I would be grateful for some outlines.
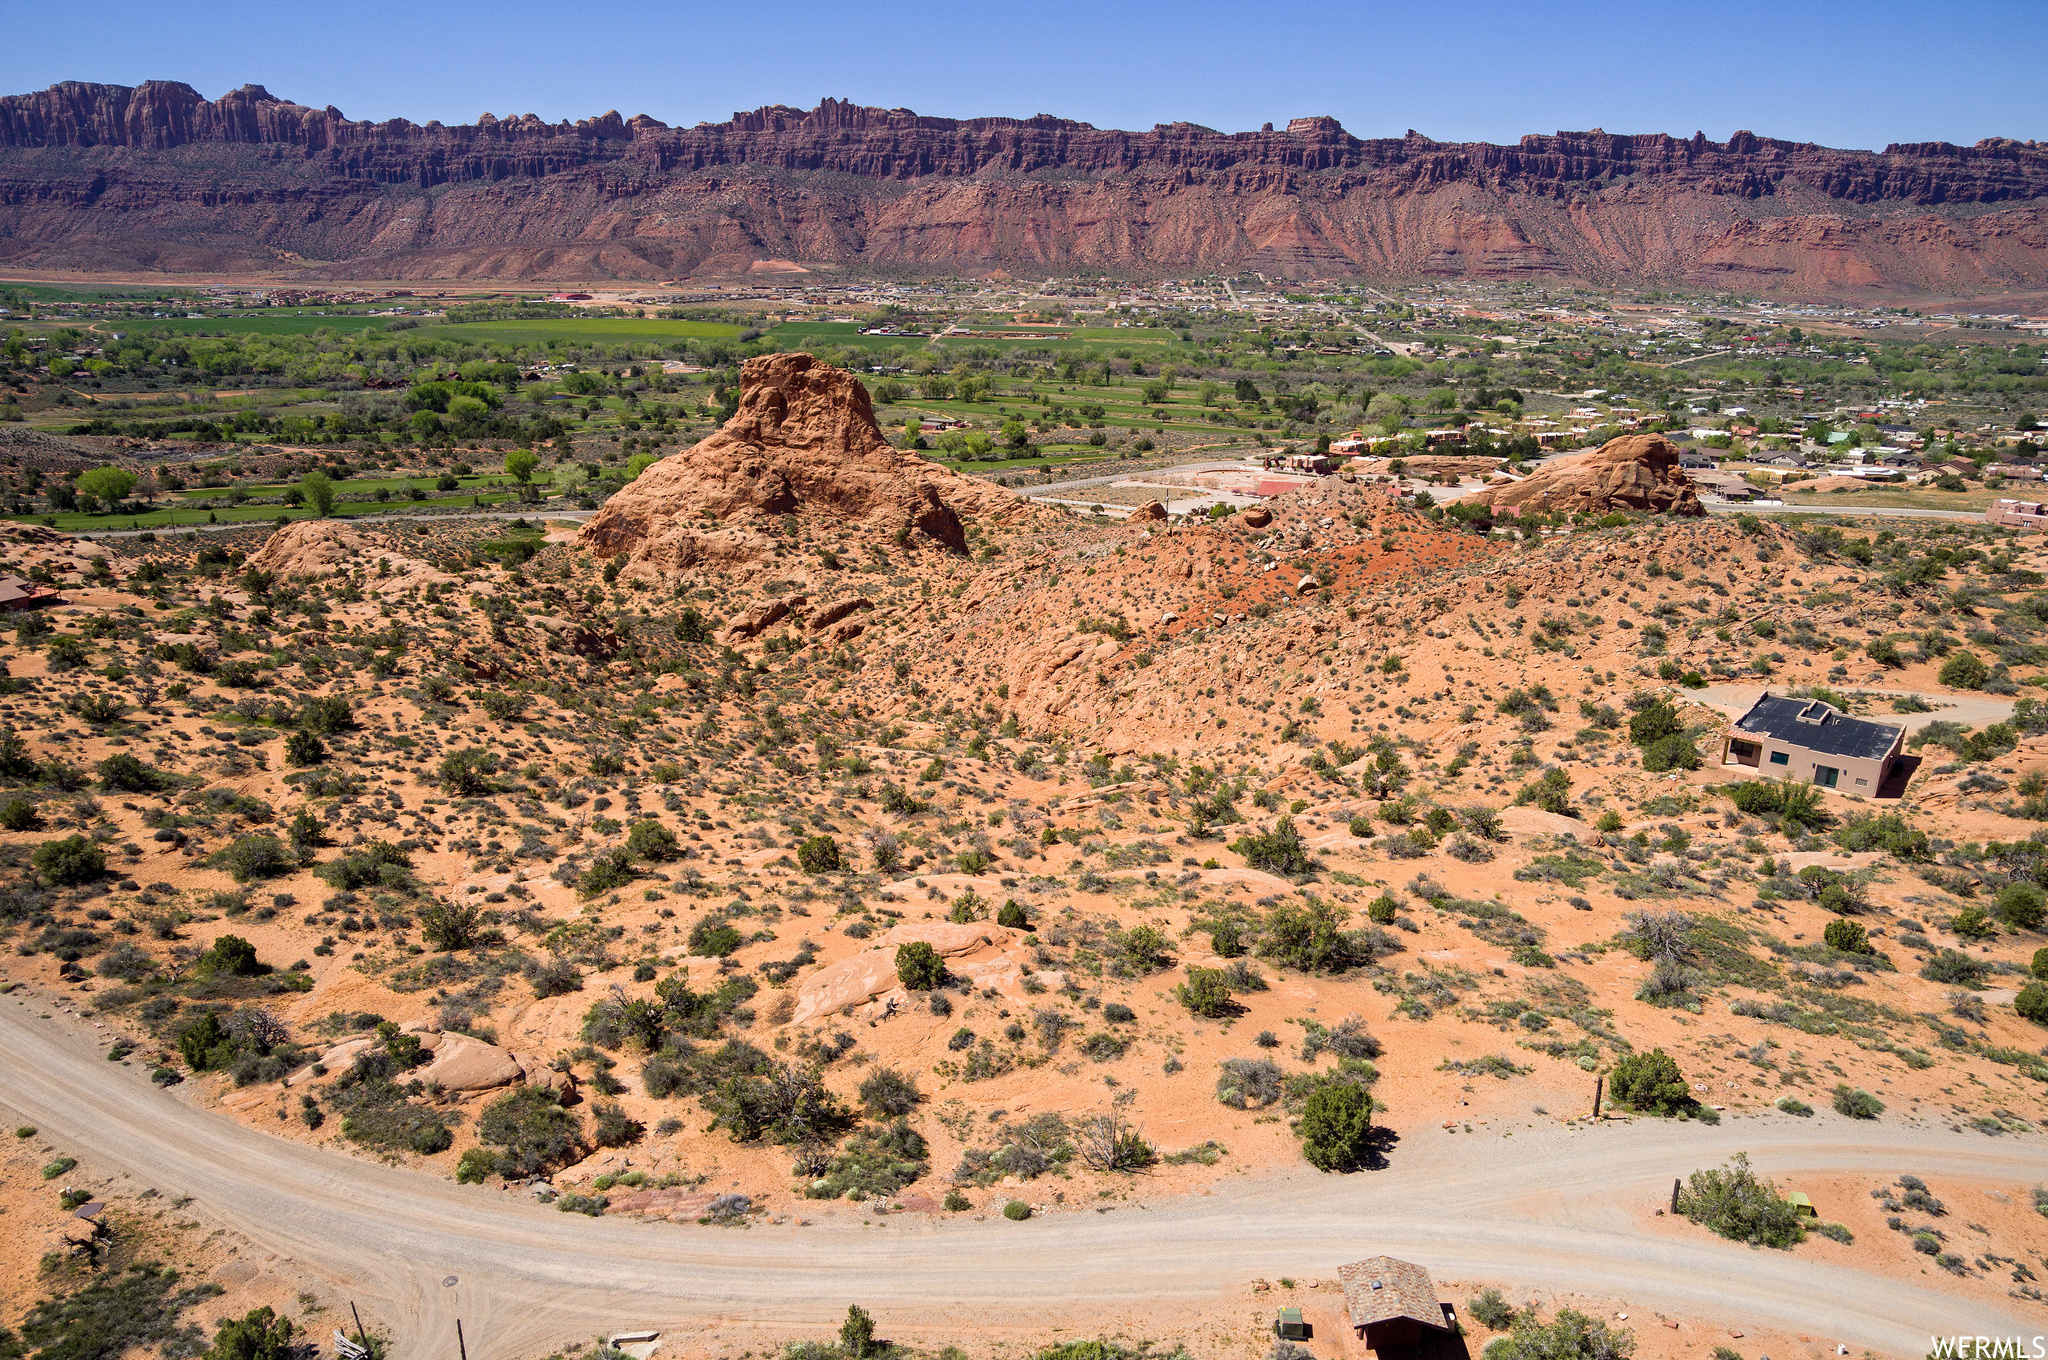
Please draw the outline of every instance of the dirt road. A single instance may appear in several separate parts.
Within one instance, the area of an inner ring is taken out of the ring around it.
[[[1930,1333],[2034,1334],[2044,1329],[1923,1287],[1688,1233],[1678,1240],[1644,1231],[1642,1216],[1675,1176],[1747,1149],[1762,1170],[1989,1177],[2029,1186],[2048,1169],[2041,1138],[2000,1139],[1821,1117],[1731,1119],[1718,1128],[1653,1121],[1468,1136],[1413,1122],[1387,1171],[1338,1178],[1309,1172],[1222,1184],[1214,1196],[1050,1215],[1022,1223],[901,1216],[878,1223],[729,1229],[586,1218],[535,1205],[507,1191],[468,1186],[262,1136],[149,1084],[140,1071],[106,1061],[104,1034],[18,996],[0,999],[0,1108],[143,1184],[185,1196],[306,1276],[329,1280],[392,1330],[395,1360],[448,1352],[460,1316],[474,1360],[522,1360],[609,1327],[658,1326],[683,1336],[709,1318],[769,1321],[794,1334],[828,1335],[850,1301],[888,1318],[916,1315],[967,1336],[1009,1331],[1042,1336],[1048,1315],[1082,1309],[1097,1318],[1213,1300],[1255,1276],[1328,1275],[1337,1263],[1381,1251],[1426,1262],[1440,1275],[1594,1293],[1898,1356],[1923,1356]]]

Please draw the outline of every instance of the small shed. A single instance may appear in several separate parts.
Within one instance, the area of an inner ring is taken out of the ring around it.
[[[1797,1216],[1810,1217],[1818,1217],[1817,1212],[1809,1196],[1805,1192],[1792,1191],[1787,1196],[1788,1202],[1792,1205]]]
[[[1286,1307],[1279,1310],[1276,1325],[1276,1333],[1281,1339],[1298,1340],[1308,1339],[1310,1334],[1309,1325],[1305,1322],[1301,1308],[1295,1307]]]
[[[1345,1297],[1350,1323],[1357,1336],[1377,1352],[1415,1348],[1444,1334],[1456,1334],[1450,1314],[1437,1297],[1429,1272],[1419,1265],[1384,1255],[1339,1267],[1338,1276]]]

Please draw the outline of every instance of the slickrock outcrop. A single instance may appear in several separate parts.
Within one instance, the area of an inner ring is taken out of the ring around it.
[[[1680,468],[1678,449],[1661,434],[1619,436],[1595,450],[1554,459],[1522,481],[1486,489],[1472,498],[1475,503],[1491,505],[1498,513],[1602,512],[1624,510],[1677,515],[1702,515],[1704,511],[1692,482]]]
[[[967,550],[962,516],[998,516],[1026,509],[1021,497],[891,446],[876,425],[868,393],[850,373],[798,352],[751,358],[742,369],[739,409],[723,428],[694,447],[652,465],[611,499],[583,529],[579,540],[603,558],[623,555],[632,564],[667,572],[710,561],[743,562],[766,554],[775,540],[754,528],[758,521],[811,511],[870,525],[880,534],[916,533],[956,553]]]
[[[249,559],[248,567],[284,578],[323,578],[362,569],[365,590],[385,595],[428,583],[448,583],[458,579],[405,552],[395,540],[329,520],[301,520],[281,528]]]

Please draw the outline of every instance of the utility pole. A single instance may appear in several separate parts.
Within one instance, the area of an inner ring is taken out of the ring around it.
[[[1677,1216],[1679,1211],[1679,1202],[1681,1183],[1680,1178],[1674,1178],[1670,1204],[1670,1212],[1673,1217]]]
[[[457,1318],[456,1323],[460,1360],[467,1360],[466,1353],[466,1343],[464,1339],[461,1320]]]
[[[1601,1109],[1604,1086],[1604,1074],[1596,1075],[1596,1084],[1592,1107],[1592,1118],[1596,1120],[1600,1118]]]
[[[352,1300],[350,1304],[352,1315],[356,1323],[358,1331],[358,1343],[368,1352],[366,1335],[359,1314]]]

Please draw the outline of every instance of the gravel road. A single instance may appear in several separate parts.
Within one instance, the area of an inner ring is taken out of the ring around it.
[[[1674,1238],[1646,1232],[1642,1215],[1678,1175],[1747,1149],[1761,1170],[1999,1178],[2020,1194],[2048,1168],[2040,1137],[2000,1138],[1820,1116],[1731,1118],[1718,1128],[1653,1120],[1458,1136],[1410,1119],[1388,1170],[1335,1179],[1307,1171],[1221,1183],[1213,1196],[1127,1204],[1107,1213],[1055,1213],[1024,1223],[904,1215],[871,1227],[852,1222],[731,1229],[586,1218],[535,1205],[514,1193],[449,1181],[263,1136],[148,1083],[141,1070],[105,1061],[106,1034],[19,996],[0,999],[0,1107],[88,1157],[88,1170],[119,1172],[197,1205],[287,1263],[271,1267],[328,1279],[393,1331],[395,1360],[448,1352],[459,1315],[474,1360],[517,1360],[612,1327],[690,1329],[714,1317],[827,1335],[853,1300],[893,1322],[962,1334],[1039,1335],[1053,1309],[1128,1313],[1208,1301],[1256,1276],[1328,1275],[1339,1262],[1381,1252],[1423,1261],[1444,1278],[1494,1277],[1523,1288],[1583,1291],[1900,1356],[1924,1356],[1930,1333],[2035,1334],[2041,1327],[1909,1281],[1881,1278],[1687,1231]]]

